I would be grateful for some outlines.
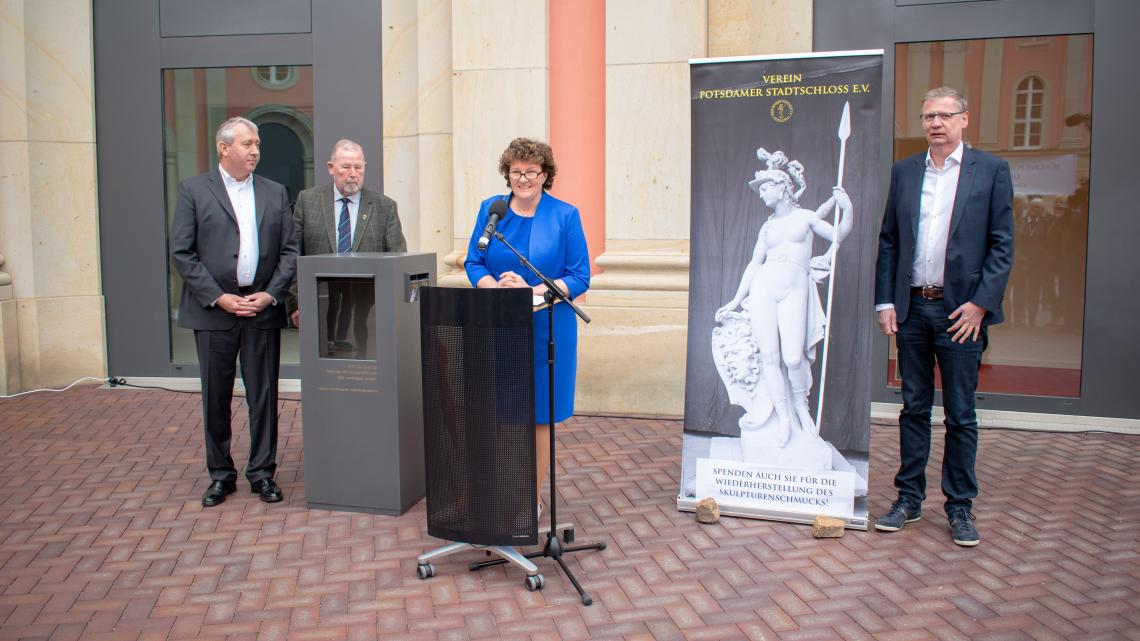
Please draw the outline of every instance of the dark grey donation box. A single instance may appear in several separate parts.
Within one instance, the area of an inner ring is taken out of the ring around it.
[[[298,261],[298,299],[300,311],[300,342],[305,493],[309,508],[400,515],[425,495],[419,296],[419,287],[435,284],[435,253],[352,253],[339,255],[302,256]]]

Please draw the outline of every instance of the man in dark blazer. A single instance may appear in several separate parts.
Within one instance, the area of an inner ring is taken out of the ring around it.
[[[170,235],[172,260],[184,280],[178,321],[180,326],[194,330],[201,374],[207,467],[212,481],[201,500],[204,507],[216,506],[236,490],[237,473],[230,453],[232,397],[236,362],[239,358],[249,407],[250,449],[245,475],[253,492],[264,502],[278,502],[284,498],[274,479],[278,430],[277,395],[280,355],[280,330],[288,324],[284,305],[296,267],[297,248],[285,187],[252,173],[260,158],[257,125],[243,118],[231,118],[220,125],[216,135],[218,168],[181,182]]]
[[[332,254],[354,252],[405,252],[406,246],[395,201],[382,194],[363,187],[366,165],[362,146],[352,140],[342,139],[335,144],[326,167],[333,182],[300,192],[293,214],[301,255]],[[326,328],[327,349],[324,354],[331,357],[352,356],[358,358],[369,358],[367,320],[374,303],[374,291],[371,286],[360,283],[330,283]],[[296,285],[294,281],[290,302],[292,323],[300,325],[299,311],[296,307]],[[350,323],[353,330],[354,344],[346,340]]]
[[[921,118],[930,150],[895,163],[882,226],[876,270],[875,304],[881,332],[896,339],[904,405],[900,415],[900,467],[894,481],[899,496],[888,512],[875,520],[877,530],[892,532],[920,518],[925,494],[925,472],[930,446],[935,361],[941,375],[946,431],[941,486],[953,542],[968,547],[980,542],[971,508],[978,491],[975,469],[977,430],[974,399],[987,326],[1003,321],[1002,300],[1014,258],[1013,188],[1008,163],[993,155],[964,147],[963,138],[969,115],[965,98],[952,88],[940,87],[923,96]]]

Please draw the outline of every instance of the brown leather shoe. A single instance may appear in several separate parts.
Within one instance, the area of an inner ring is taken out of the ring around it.
[[[283,493],[271,477],[266,479],[262,479],[251,484],[251,493],[257,494],[262,502],[271,503],[279,502],[283,500]]]
[[[224,503],[226,495],[236,492],[236,483],[231,481],[213,481],[203,495],[201,500],[203,507],[212,507]]]

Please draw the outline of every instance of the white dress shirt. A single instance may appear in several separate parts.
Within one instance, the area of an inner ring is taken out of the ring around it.
[[[920,204],[920,217],[912,276],[912,286],[943,285],[946,253],[951,216],[954,205],[964,147],[960,142],[956,149],[945,159],[942,169],[936,168],[928,150]]]
[[[348,196],[349,200],[348,206],[351,238],[350,247],[355,245],[357,222],[360,203],[361,192],[359,191],[355,194]],[[334,228],[339,230],[339,226],[340,214],[343,207],[341,200],[345,196],[341,194],[334,183],[333,187],[334,197]]]
[[[244,287],[252,286],[257,269],[259,250],[252,172],[244,181],[237,181],[219,166],[225,187],[238,222],[239,232],[239,251],[236,270],[238,285]]]
[[[964,147],[960,142],[956,149],[945,159],[942,169],[937,169],[928,149],[925,161],[925,170],[921,194],[919,224],[916,239],[914,262],[912,266],[912,286],[943,286],[946,254],[951,216],[954,206]],[[876,311],[894,308],[893,302],[876,305]]]

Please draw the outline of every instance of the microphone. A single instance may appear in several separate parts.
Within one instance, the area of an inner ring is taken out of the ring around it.
[[[488,221],[477,244],[478,251],[486,251],[490,241],[494,235],[498,224],[501,219],[507,212],[507,200],[497,200],[491,204],[489,211]]]

